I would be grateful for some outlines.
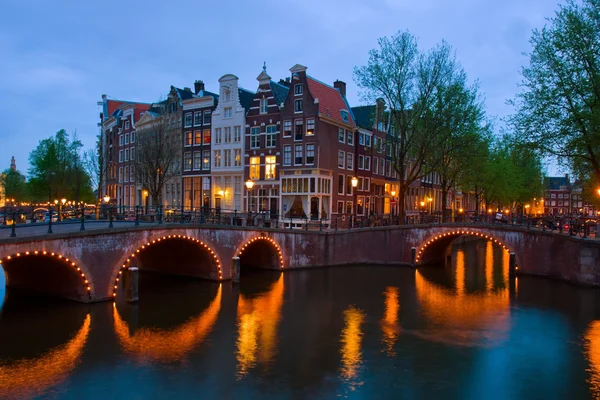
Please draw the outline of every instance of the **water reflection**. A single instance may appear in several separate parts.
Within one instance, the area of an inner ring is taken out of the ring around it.
[[[385,308],[384,317],[381,322],[381,326],[383,335],[383,343],[387,354],[391,357],[395,356],[394,345],[398,337],[400,331],[400,327],[398,321],[398,315],[400,308],[399,295],[397,287],[387,287],[384,293],[385,299]]]
[[[266,292],[253,297],[240,294],[237,308],[238,328],[237,351],[237,378],[243,377],[258,363],[266,367],[270,366],[274,360],[278,341],[277,334],[278,325],[281,318],[281,310],[283,302],[284,287],[283,274],[280,274],[279,278]]]
[[[504,338],[510,326],[510,300],[506,283],[508,267],[508,258],[497,259],[493,254],[502,250],[494,248],[490,241],[486,243],[485,250],[485,261],[484,266],[485,284],[483,290],[477,289],[477,272],[476,257],[469,258],[468,263],[463,248],[459,246],[454,251],[455,290],[436,283],[445,280],[438,275],[452,273],[452,271],[442,271],[440,267],[420,268],[415,275],[415,281],[417,298],[426,320],[427,327],[416,334],[428,339],[462,346],[489,346]],[[495,271],[499,271],[498,279],[494,279]],[[466,287],[474,287],[476,290],[468,291]]]
[[[171,362],[183,359],[190,351],[200,345],[211,331],[218,317],[221,307],[222,285],[220,284],[216,295],[205,311],[182,325],[172,329],[162,329],[146,327],[137,330],[131,335],[129,325],[121,318],[115,304],[113,307],[114,329],[124,350],[138,361],[143,363],[160,362]]]
[[[41,395],[45,390],[62,382],[69,376],[79,361],[89,334],[91,317],[88,313],[81,327],[71,340],[65,344],[52,349],[40,357],[33,359],[23,359],[0,366],[0,393],[7,398],[31,397]]]
[[[585,334],[585,341],[586,339],[585,348],[590,367],[587,370],[590,375],[588,381],[591,391],[600,396],[600,320],[596,320],[591,322]]]
[[[342,362],[341,375],[346,381],[350,381],[352,387],[352,383],[356,384],[358,370],[361,364],[362,358],[361,346],[363,338],[362,325],[366,316],[363,311],[352,306],[343,312],[345,324],[341,336],[341,350]]]

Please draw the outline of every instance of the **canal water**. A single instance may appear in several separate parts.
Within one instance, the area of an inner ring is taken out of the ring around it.
[[[296,271],[284,273],[265,271],[242,274],[240,286],[143,275],[140,284],[140,302],[136,305],[105,303],[86,305],[34,297],[11,291],[6,293],[0,313],[0,398],[89,399],[415,399],[430,398],[459,399],[582,399],[600,396],[600,292],[542,278],[520,277],[512,283],[508,277],[508,254],[489,242],[479,241],[454,245],[449,264],[418,268],[359,266]]]

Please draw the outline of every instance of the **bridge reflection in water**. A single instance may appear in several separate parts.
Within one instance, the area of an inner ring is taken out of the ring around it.
[[[146,327],[134,330],[133,334],[129,333],[132,331],[126,322],[120,316],[116,304],[113,304],[113,314],[115,331],[124,350],[137,360],[144,363],[159,362],[171,362],[181,360],[191,351],[200,345],[211,331],[217,319],[221,306],[222,284],[219,284],[216,296],[205,310],[199,315],[192,318],[187,322],[177,327],[170,329],[161,329]]]

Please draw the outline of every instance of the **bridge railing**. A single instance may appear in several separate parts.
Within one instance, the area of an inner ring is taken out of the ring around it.
[[[331,231],[359,229],[386,226],[409,225],[429,225],[454,223],[460,225],[471,224],[475,225],[482,224],[516,225],[538,230],[583,237],[594,235],[597,230],[596,221],[581,223],[557,224],[541,218],[529,218],[525,216],[507,219],[498,219],[495,214],[472,216],[459,215],[443,217],[439,214],[424,213],[407,215],[402,221],[398,215],[384,214],[359,215],[348,213],[337,213],[329,215],[315,211],[312,215],[308,215],[302,210],[293,209],[281,214],[276,210],[263,210],[258,212],[204,207],[194,208],[178,207],[129,207],[105,205],[96,211],[83,208],[61,208],[57,211],[51,208],[47,211],[30,211],[16,208],[0,213],[0,238],[28,235],[38,235],[92,229],[101,229],[152,224],[198,224],[304,230]]]

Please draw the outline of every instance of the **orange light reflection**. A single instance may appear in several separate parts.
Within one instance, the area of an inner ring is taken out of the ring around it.
[[[128,324],[119,316],[116,305],[113,309],[115,330],[122,346],[126,352],[132,354],[138,361],[149,363],[157,361],[164,362],[170,362],[182,359],[188,352],[202,343],[211,330],[217,319],[221,306],[222,288],[220,284],[217,294],[205,311],[188,322],[174,329],[167,331],[162,329],[148,328],[142,328],[135,331],[134,335],[130,337]]]
[[[56,385],[67,378],[79,361],[90,330],[91,317],[88,313],[82,326],[76,334],[69,342],[54,349],[39,358],[31,360],[20,360],[15,363],[0,366],[0,393],[7,398],[27,398],[40,396],[44,390]]]
[[[277,341],[277,332],[278,324],[281,318],[281,308],[283,303],[284,285],[282,274],[267,292],[256,298],[247,298],[241,294],[238,303],[238,312],[237,369],[238,379],[244,376],[258,363],[268,366],[274,359]]]
[[[361,347],[363,334],[362,331],[362,326],[365,316],[362,310],[356,308],[352,306],[344,311],[345,326],[341,335],[341,348],[342,364],[341,373],[343,378],[347,380],[353,380],[356,376],[362,360]]]
[[[394,345],[398,337],[400,330],[398,322],[398,313],[400,308],[399,299],[398,288],[394,287],[387,287],[384,293],[385,299],[385,310],[384,317],[381,322],[381,327],[383,335],[383,343],[386,349],[386,353],[390,356],[395,356]]]
[[[587,382],[590,386],[590,391],[593,393],[600,393],[600,321],[596,320],[591,322],[585,334],[585,350],[589,365],[587,372],[589,372],[590,376]]]

